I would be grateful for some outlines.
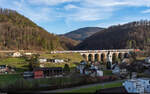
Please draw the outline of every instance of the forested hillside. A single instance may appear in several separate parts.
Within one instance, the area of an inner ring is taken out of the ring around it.
[[[0,9],[0,50],[12,49],[16,49],[33,50],[53,50],[55,49],[59,50],[63,50],[63,49],[60,43],[59,38],[59,37],[53,34],[48,33],[47,31],[42,28],[38,26],[30,20],[27,18],[21,15],[15,11],[7,9]]]
[[[75,46],[76,46],[80,43],[79,42],[70,38],[68,38],[64,36],[60,36],[60,42],[62,46],[65,50],[73,50]]]
[[[98,32],[90,37],[86,39],[75,48],[78,49],[120,49],[131,48],[148,49],[150,48],[150,21],[142,20],[141,21],[133,22],[122,25],[114,26],[109,27],[109,28],[102,31]]]

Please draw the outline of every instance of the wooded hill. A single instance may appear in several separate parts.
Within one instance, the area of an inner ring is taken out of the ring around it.
[[[30,20],[22,15],[21,15],[15,11],[7,9],[0,9],[0,50],[5,50],[9,49],[18,50],[18,49],[25,50],[59,50],[63,50],[65,48],[70,49],[65,46],[67,45],[64,45],[65,41],[63,43],[63,48],[60,41],[61,39],[61,38],[55,35],[48,32],[42,28],[38,26]]]
[[[75,46],[76,46],[80,43],[79,42],[70,38],[63,36],[59,36],[60,38],[60,42],[62,46],[65,50],[73,50]]]
[[[77,49],[92,49],[90,50],[97,49],[119,49],[134,48],[145,49],[149,49],[150,45],[150,21],[144,20],[140,20],[142,21],[133,22],[122,25],[112,26],[107,29],[101,30],[103,31],[98,32],[90,37],[86,39],[75,48]]]

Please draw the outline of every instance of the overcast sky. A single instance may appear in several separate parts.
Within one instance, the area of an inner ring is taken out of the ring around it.
[[[15,10],[33,21],[37,24],[45,29],[49,32],[53,33],[58,34],[66,33],[79,28],[91,26],[89,27],[107,27],[113,25],[122,24],[133,21],[137,21],[142,19],[144,20],[146,19],[150,20],[150,0],[0,0],[0,7],[3,8],[7,8]]]

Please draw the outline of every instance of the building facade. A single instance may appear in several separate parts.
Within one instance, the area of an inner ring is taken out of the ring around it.
[[[138,79],[131,79],[124,82],[123,85],[128,92],[129,93],[150,93],[150,79],[148,78],[140,78]]]

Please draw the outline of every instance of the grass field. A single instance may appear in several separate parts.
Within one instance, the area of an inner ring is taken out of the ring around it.
[[[12,84],[19,79],[23,77],[19,74],[3,74],[5,75],[0,75],[0,87],[5,87],[7,85]]]
[[[68,53],[64,54],[41,54],[40,58],[56,59],[70,60],[68,62],[60,63],[59,64],[53,63],[46,63],[45,66],[48,67],[65,67],[63,66],[67,63],[70,67],[74,67],[76,66],[75,62],[78,63],[82,60],[83,60],[83,58],[80,54],[76,53]],[[17,71],[21,71],[28,70],[28,63],[24,60],[26,59],[20,58],[2,58],[4,59],[0,59],[0,65],[4,65],[5,64],[13,67],[17,69],[19,70]]]
[[[98,90],[108,88],[118,87],[122,86],[122,82],[114,82],[116,83],[111,83],[103,85],[92,86],[87,88],[76,89],[74,90],[66,91],[63,93],[93,93],[97,91],[95,90]]]
[[[147,57],[137,57],[136,60],[143,60]]]
[[[114,75],[113,74],[111,70],[110,70],[104,70],[103,72],[104,76]]]
[[[23,77],[20,74],[19,76],[20,72],[26,71],[24,70],[28,70],[28,62],[26,62],[26,60],[22,58],[2,58],[4,59],[0,59],[0,65],[5,65],[5,64],[14,67],[12,68],[16,68],[16,73],[19,73],[17,74],[10,74],[0,75],[0,87],[2,87],[6,85],[8,85],[15,82],[16,81],[21,78]],[[62,59],[64,60],[69,59],[69,62],[66,62],[58,64],[54,63],[50,63],[46,64],[46,67],[65,67],[63,66],[67,63],[70,67],[74,67],[76,66],[76,62],[80,63],[79,62],[84,59],[83,58],[80,54],[75,53],[71,53],[67,54],[41,54],[40,58],[50,58],[48,59],[53,58]],[[72,79],[68,79],[64,78],[66,79],[51,79],[51,81],[48,79],[37,80],[37,81],[41,81],[40,83],[46,84],[47,82],[52,83],[54,82],[56,84],[61,84],[58,82],[62,81],[60,82],[64,81],[67,82],[68,80],[68,83],[71,82]],[[57,80],[59,81],[56,81]]]
[[[77,65],[74,63],[78,63],[82,60],[84,60],[82,56],[78,53],[64,53],[66,54],[62,53],[59,53],[55,54],[42,54],[41,53],[40,58],[56,59],[60,59],[67,60],[69,59],[69,61],[67,62],[57,64],[55,63],[48,63],[44,66],[51,67],[65,67],[63,66],[67,63],[70,67],[74,67]]]
[[[58,86],[62,87],[60,86],[65,86],[65,84],[79,83],[82,79],[83,81],[83,78],[75,78],[74,80],[74,77],[64,77],[56,78],[52,77],[54,78],[50,78],[34,79],[27,79],[29,80],[23,79],[23,76],[18,74],[6,74],[4,75],[0,75],[0,89],[2,88],[6,88],[7,86],[10,87],[11,85],[11,88],[16,88],[31,89],[36,88],[42,86],[51,86],[55,85]]]
[[[6,65],[4,64],[11,66],[15,68],[19,71],[27,70],[28,68],[28,63],[24,60],[26,59],[20,58],[3,58],[5,59],[0,59],[0,65]]]

